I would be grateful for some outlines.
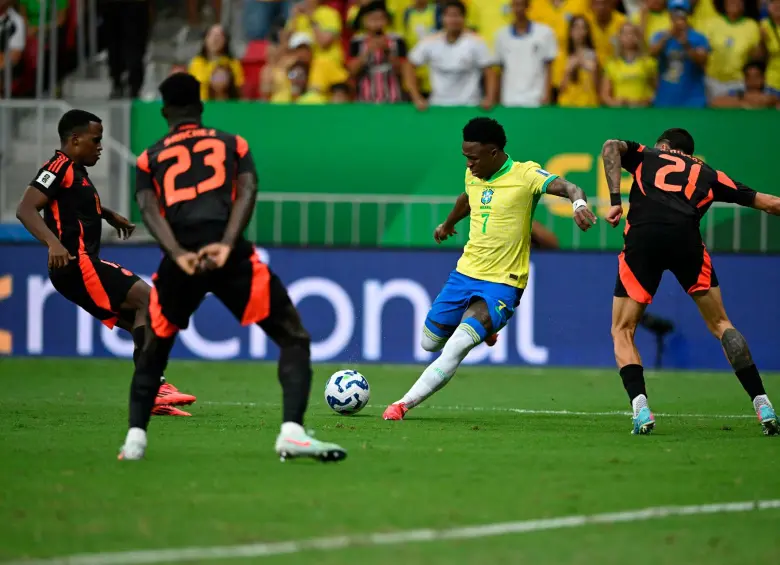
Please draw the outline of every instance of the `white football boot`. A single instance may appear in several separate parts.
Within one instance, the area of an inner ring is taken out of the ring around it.
[[[303,427],[293,422],[284,422],[275,444],[275,450],[282,461],[295,458],[312,458],[324,462],[337,462],[346,458],[347,452],[341,447],[335,444],[320,441],[307,434]]]
[[[144,458],[146,446],[147,446],[147,438],[145,430],[138,428],[129,428],[127,436],[124,444],[122,447],[118,456],[118,460],[140,460]]]

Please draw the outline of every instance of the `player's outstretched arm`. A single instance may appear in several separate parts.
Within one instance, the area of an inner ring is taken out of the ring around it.
[[[604,144],[602,150],[602,158],[606,177],[610,195],[610,209],[607,214],[606,219],[609,224],[615,227],[619,224],[623,211],[622,207],[621,186],[621,170],[622,166],[621,159],[622,155],[628,151],[628,145],[625,141],[617,140],[607,140]]]
[[[769,194],[757,192],[752,207],[754,208],[772,215],[780,216],[780,198]]]
[[[441,243],[456,233],[455,226],[463,219],[469,215],[471,211],[469,203],[468,194],[464,192],[459,195],[453,208],[444,222],[435,228],[434,235],[434,239],[437,243]]]
[[[17,207],[16,216],[28,231],[49,249],[48,265],[51,270],[66,266],[70,259],[74,259],[56,236],[48,227],[39,213],[50,201],[45,194],[33,186],[28,186],[23,195]]]
[[[549,194],[569,199],[573,203],[574,219],[580,229],[587,231],[590,227],[596,223],[596,217],[588,207],[587,202],[587,198],[584,192],[581,188],[561,177],[557,177],[549,184],[546,189],[547,194]]]

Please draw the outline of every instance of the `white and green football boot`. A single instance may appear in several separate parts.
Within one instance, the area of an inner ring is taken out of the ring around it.
[[[346,450],[336,444],[319,441],[307,433],[302,426],[291,422],[287,422],[282,425],[282,429],[276,440],[275,449],[282,461],[297,458],[310,458],[325,462],[336,462],[344,460],[347,455]]]

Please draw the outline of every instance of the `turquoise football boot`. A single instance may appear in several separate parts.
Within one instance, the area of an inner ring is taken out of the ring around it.
[[[772,407],[768,405],[763,405],[759,407],[757,415],[762,427],[763,434],[769,436],[780,435],[780,423],[776,414]]]
[[[648,435],[653,431],[655,423],[654,416],[648,407],[642,407],[635,418],[633,418],[633,427],[632,434],[637,435]]]

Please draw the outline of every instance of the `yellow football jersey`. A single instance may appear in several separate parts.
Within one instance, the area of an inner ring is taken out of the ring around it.
[[[549,184],[556,176],[544,170],[535,162],[515,162],[509,157],[506,163],[491,179],[483,180],[475,177],[467,170],[465,180],[465,190],[468,195],[470,208],[470,231],[469,238],[456,269],[459,273],[479,280],[504,284],[519,288],[525,288],[528,278],[533,214],[541,196]]]
[[[753,50],[760,43],[760,34],[759,27],[755,20],[743,18],[736,22],[730,22],[724,16],[710,19],[704,32],[710,43],[711,51],[707,64],[706,74],[713,79],[724,82],[737,82],[743,79],[742,68],[748,61]]]
[[[769,58],[766,75],[766,82],[767,86],[775,90],[780,91],[780,30],[770,19],[766,19],[761,22],[761,28],[765,30],[766,44]]]

